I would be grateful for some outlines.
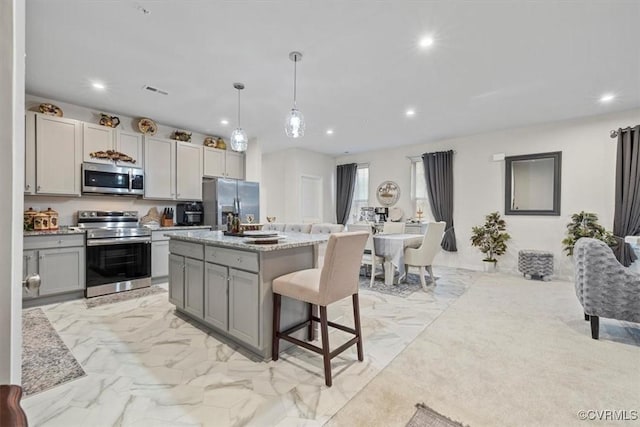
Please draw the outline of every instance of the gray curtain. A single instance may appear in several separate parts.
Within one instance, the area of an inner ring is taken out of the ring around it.
[[[456,241],[453,220],[453,152],[452,150],[444,152],[424,153],[422,156],[424,166],[426,186],[432,213],[436,221],[446,221],[445,233],[441,245],[444,250],[451,252],[457,252]]]
[[[624,237],[630,235],[640,235],[640,125],[633,128],[618,129],[618,138],[616,172],[615,205],[613,232],[618,243],[614,250],[616,257],[622,265],[629,266],[637,257],[629,244],[624,242]]]
[[[346,225],[351,207],[355,186],[357,171],[357,164],[351,164],[337,165],[337,180],[336,203],[336,214],[337,222],[341,224]]]

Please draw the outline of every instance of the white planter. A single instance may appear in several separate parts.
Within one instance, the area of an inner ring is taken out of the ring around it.
[[[497,271],[497,262],[485,261],[483,261],[483,271],[489,273],[493,273]]]

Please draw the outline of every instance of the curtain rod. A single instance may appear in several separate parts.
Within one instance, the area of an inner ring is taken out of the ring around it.
[[[416,156],[406,156],[407,159],[412,160],[412,161],[421,159],[422,155],[418,155]],[[452,151],[453,154],[457,154],[457,151],[455,150],[446,150],[448,151]]]
[[[610,133],[610,138],[615,138],[617,137],[619,133],[618,130],[611,130]],[[630,126],[626,128],[622,129],[621,127],[620,130],[625,131],[630,130],[633,128]]]

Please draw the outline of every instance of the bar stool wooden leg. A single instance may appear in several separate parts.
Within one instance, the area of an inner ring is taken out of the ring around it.
[[[309,342],[314,341],[315,337],[314,335],[313,314],[313,304],[309,303],[307,304],[309,312],[308,319],[309,323],[307,333],[307,339]]]
[[[352,298],[354,317],[354,324],[356,333],[357,341],[357,352],[359,361],[364,361],[363,348],[362,337],[360,317],[359,306],[359,297],[358,293],[352,294]]]
[[[272,343],[272,360],[277,361],[279,357],[279,343],[280,321],[281,295],[274,293],[273,296],[273,320]]]
[[[320,321],[322,341],[322,348],[324,365],[325,377],[325,383],[328,387],[332,387],[331,360],[330,349],[329,344],[328,327],[327,306],[319,306],[320,316]]]

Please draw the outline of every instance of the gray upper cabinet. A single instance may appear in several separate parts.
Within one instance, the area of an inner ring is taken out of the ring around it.
[[[203,175],[206,177],[218,177],[238,179],[245,179],[245,155],[241,153],[209,147],[203,147]]]
[[[39,194],[79,196],[81,180],[80,175],[80,166],[82,162],[82,123],[76,120],[35,114],[35,137],[36,193]],[[32,134],[28,131],[27,136]]]

